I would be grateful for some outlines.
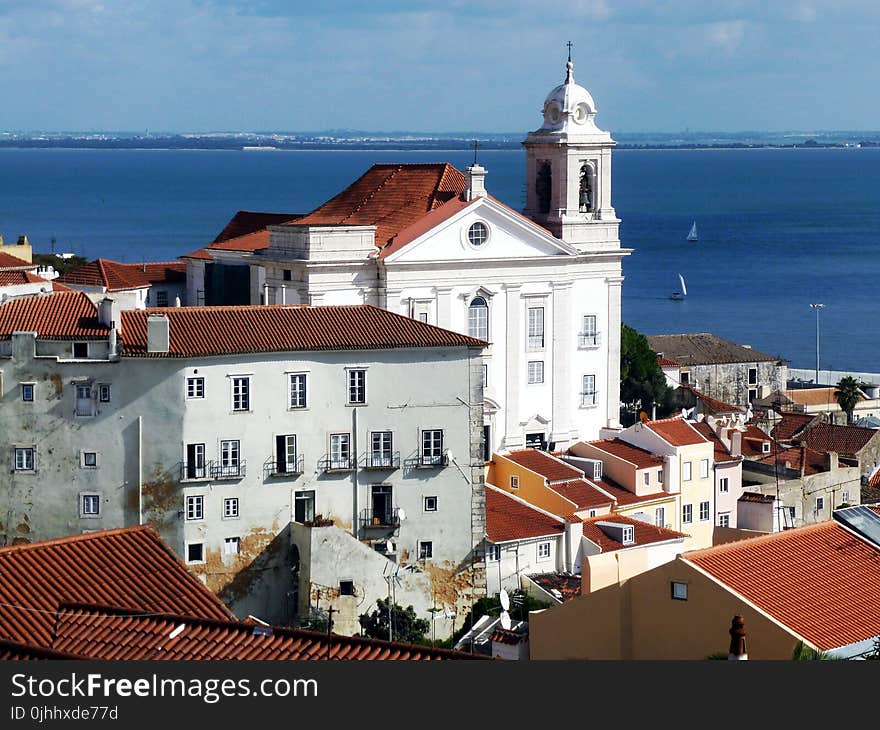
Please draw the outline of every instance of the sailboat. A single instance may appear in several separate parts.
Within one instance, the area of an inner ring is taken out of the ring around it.
[[[686,240],[691,242],[698,241],[698,237],[697,228],[696,222],[694,221],[691,228],[689,233],[687,236]]]
[[[680,273],[678,274],[680,281],[681,287],[681,291],[677,291],[672,293],[670,297],[673,300],[683,300],[687,297],[687,292],[684,277]]]

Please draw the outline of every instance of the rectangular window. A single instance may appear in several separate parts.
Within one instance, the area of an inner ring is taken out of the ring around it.
[[[588,347],[598,345],[597,319],[597,315],[584,315],[583,320],[583,330],[581,336],[581,346]]]
[[[749,403],[751,403],[758,398],[758,394],[756,389],[749,389],[748,392],[748,399]]]
[[[350,434],[346,433],[340,433],[338,434],[331,434],[330,441],[330,469],[350,469]]]
[[[240,537],[229,537],[224,539],[224,555],[237,555],[240,550]]]
[[[519,489],[519,477],[516,475],[511,475],[510,480],[510,488],[513,489]]]
[[[296,473],[298,469],[297,440],[296,435],[291,434],[289,435],[278,435],[275,437],[276,457],[276,464],[275,473],[281,474],[288,473]]]
[[[719,526],[726,528],[730,526],[730,513],[729,512],[725,513],[719,513]]]
[[[729,493],[729,478],[724,477],[719,480],[719,492],[724,493]]]
[[[421,463],[424,465],[443,465],[443,431],[440,429],[422,430],[422,446]]]
[[[550,558],[551,550],[551,542],[542,542],[537,544],[537,560],[546,560]]]
[[[157,291],[156,302],[158,307],[168,307],[169,297],[168,292],[164,290]]]
[[[528,384],[540,384],[544,383],[544,361],[528,361]]]
[[[489,562],[496,562],[500,561],[501,549],[500,545],[488,544],[486,550],[486,560]]]
[[[691,524],[693,521],[693,504],[684,504],[682,507],[682,524]]]
[[[111,388],[110,384],[98,384],[98,390],[99,402],[105,403],[109,403],[111,400]]]
[[[710,501],[704,501],[699,503],[699,515],[700,521],[708,521],[710,518]]]
[[[88,342],[73,342],[73,357],[76,359],[88,359]]]
[[[240,440],[222,440],[220,446],[220,468],[218,476],[223,477],[231,477],[238,476],[240,467]]]
[[[624,526],[622,532],[622,545],[630,545],[635,543],[634,535],[634,526]]]
[[[34,384],[21,384],[21,395],[22,401],[29,402],[34,402]]]
[[[202,443],[198,444],[187,444],[186,451],[186,456],[185,473],[187,479],[202,479],[206,477],[205,448],[205,444]]]
[[[540,349],[544,347],[544,307],[528,307],[528,349]]]
[[[80,508],[81,516],[86,517],[95,517],[100,515],[100,496],[96,494],[85,494],[81,496],[81,503]]]
[[[432,541],[419,541],[419,560],[427,560],[433,558],[433,545]]]
[[[709,474],[709,459],[704,459],[700,461],[700,478],[708,478]]]
[[[187,399],[201,399],[205,397],[205,381],[204,377],[190,377],[186,379]]]
[[[284,269],[282,277],[284,281],[291,281],[292,279],[292,271],[288,269]]]
[[[428,312],[423,311],[418,313],[418,320],[423,323],[428,323]]]
[[[682,476],[682,481],[690,481],[692,478],[692,463],[688,461],[683,463]]]
[[[424,511],[429,512],[437,511],[437,507],[438,501],[436,496],[428,496],[424,498]]]
[[[384,467],[389,468],[393,466],[393,443],[391,431],[384,431],[380,432],[371,432],[371,439],[370,465],[374,467]]]
[[[648,486],[650,483],[650,473],[646,471],[643,475],[644,486]]]
[[[98,464],[98,456],[97,452],[83,451],[81,454],[81,467],[86,468],[97,468]]]
[[[293,373],[289,375],[289,408],[307,408],[307,375],[304,373]]]
[[[671,597],[675,600],[688,600],[688,587],[687,583],[675,581],[671,581]]]
[[[295,511],[294,520],[299,523],[311,522],[315,517],[315,491],[311,490],[309,491],[301,491],[295,493],[294,502]]]
[[[35,468],[35,450],[32,448],[14,448],[14,469],[17,471],[33,471]]]
[[[657,480],[658,484],[662,485],[663,483],[663,471],[662,469],[657,471]]]
[[[204,497],[200,495],[195,496],[190,496],[186,497],[186,520],[202,520],[204,517]]]
[[[689,372],[685,371],[680,373],[680,383],[684,385],[688,385],[689,383]]]
[[[366,370],[362,369],[352,369],[348,371],[348,404],[366,404]]]
[[[339,594],[342,596],[355,596],[354,585],[352,580],[341,580],[339,583]]]
[[[81,417],[90,417],[95,415],[95,406],[93,398],[92,389],[90,384],[80,384],[75,386],[75,415]]]
[[[821,513],[824,509],[824,497],[816,497],[816,503],[815,510],[817,514]]]
[[[204,562],[204,547],[203,543],[189,543],[187,546],[187,563],[193,564],[194,563],[200,563]]]
[[[757,385],[757,372],[758,374],[757,368],[748,368],[748,385]]]
[[[230,519],[237,518],[240,516],[239,505],[239,498],[224,498],[224,507],[223,518]]]
[[[582,381],[583,386],[582,397],[582,405],[587,406],[596,405],[596,375],[584,375]]]
[[[232,407],[233,411],[250,411],[250,377],[232,377]]]
[[[665,507],[658,507],[655,511],[655,525],[662,528],[665,524]]]

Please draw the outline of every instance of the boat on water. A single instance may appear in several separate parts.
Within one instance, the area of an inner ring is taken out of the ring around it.
[[[689,233],[687,236],[686,240],[691,242],[698,241],[698,235],[696,222],[694,221],[691,228]]]
[[[679,273],[678,275],[680,280],[681,287],[681,291],[676,291],[671,294],[670,299],[675,300],[684,300],[687,295],[686,284],[683,276]]]

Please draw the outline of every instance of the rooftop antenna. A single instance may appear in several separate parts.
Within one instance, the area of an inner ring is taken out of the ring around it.
[[[502,610],[500,616],[501,627],[506,630],[510,629],[512,624],[508,610],[510,607],[510,601],[509,596],[506,590],[502,588],[499,593],[499,597]]]
[[[332,645],[331,636],[333,625],[333,614],[336,612],[331,603],[328,610],[327,637],[328,637],[327,644],[327,660],[330,660],[331,656],[331,647]]]
[[[479,143],[478,145],[478,140],[475,139],[473,142],[474,156],[473,166],[476,167],[478,163],[477,160],[477,154]]]

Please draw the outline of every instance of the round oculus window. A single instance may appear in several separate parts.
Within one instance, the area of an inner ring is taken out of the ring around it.
[[[481,222],[474,222],[468,230],[468,239],[471,245],[476,246],[481,246],[487,242],[489,235],[489,231],[487,225]]]

